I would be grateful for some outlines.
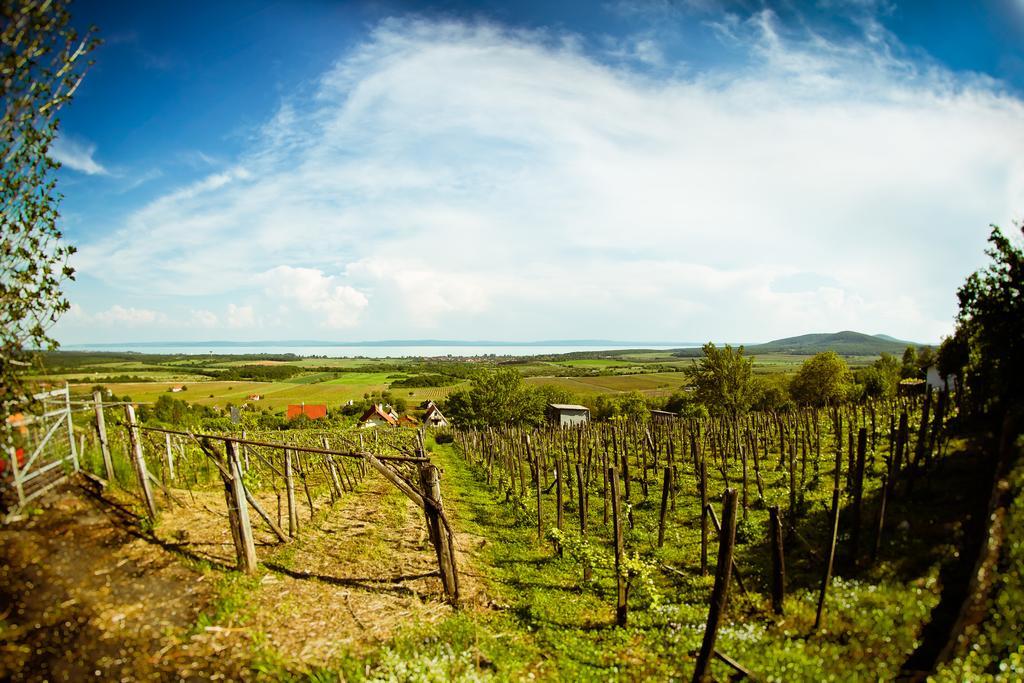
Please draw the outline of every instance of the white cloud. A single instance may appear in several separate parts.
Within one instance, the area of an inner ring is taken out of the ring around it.
[[[96,148],[94,143],[78,140],[64,136],[60,136],[50,145],[49,154],[52,159],[59,162],[66,167],[90,175],[108,175],[109,171],[94,159]]]
[[[957,284],[980,263],[987,224],[1020,217],[1024,200],[1023,103],[990,81],[907,61],[884,31],[843,43],[783,33],[769,11],[747,22],[723,23],[719,32],[747,57],[740,64],[658,79],[594,61],[573,40],[488,26],[391,20],[324,74],[313,98],[287,100],[231,170],[210,176],[139,209],[116,234],[84,246],[76,264],[114,288],[146,288],[157,294],[250,299],[261,292],[291,309],[282,330],[294,337],[302,327],[356,328],[360,337],[408,337],[439,326],[450,337],[590,337],[757,340],[798,332],[853,328],[930,341],[950,329]],[[802,291],[775,291],[775,279],[811,270],[836,281]],[[657,45],[634,43],[632,57],[664,58]]]
[[[299,268],[281,265],[263,273],[259,279],[264,285],[266,295],[286,308],[292,306],[312,314],[310,321],[314,326],[332,328],[345,328],[354,326],[369,302],[365,295],[351,286],[339,284],[337,278],[326,275],[319,270],[310,268]]]
[[[193,327],[208,328],[215,328],[219,323],[219,319],[217,315],[210,311],[209,310],[194,310],[190,312],[189,321],[189,325]]]
[[[226,317],[226,322],[229,327],[234,328],[245,328],[252,327],[257,323],[254,308],[250,305],[237,305],[232,303],[228,305]]]
[[[116,304],[106,310],[93,315],[94,320],[102,323],[135,326],[144,326],[167,322],[167,316],[161,312],[143,308],[126,307]]]

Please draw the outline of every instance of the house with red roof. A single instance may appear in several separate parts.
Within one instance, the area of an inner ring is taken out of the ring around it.
[[[362,428],[367,428],[381,426],[396,426],[398,423],[398,418],[393,410],[387,410],[380,404],[373,404],[359,419],[359,423]]]
[[[318,419],[327,417],[327,404],[306,404],[302,403],[297,405],[288,405],[286,411],[286,418],[290,420],[295,418],[301,415],[305,415],[308,419]]]

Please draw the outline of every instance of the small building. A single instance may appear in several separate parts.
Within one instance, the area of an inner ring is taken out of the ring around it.
[[[431,427],[445,427],[449,426],[449,422],[441,412],[438,406],[432,401],[428,401],[424,417],[424,422]]]
[[[953,391],[956,387],[956,378],[953,374],[945,377],[941,376],[937,366],[933,365],[927,369],[926,378],[926,385],[936,391]]]
[[[170,388],[170,392],[175,393],[181,392],[185,389],[183,385],[175,385]]]
[[[664,424],[671,423],[679,418],[679,415],[670,411],[658,410],[650,410],[651,418],[653,423]]]
[[[573,404],[548,404],[546,412],[549,421],[562,427],[566,427],[586,424],[590,418],[590,410],[584,406]]]
[[[402,416],[398,419],[398,425],[404,427],[410,427],[415,428],[419,426],[419,422],[414,416],[406,414]]]
[[[286,411],[286,418],[290,420],[296,418],[301,415],[303,415],[310,419],[318,419],[327,417],[327,404],[306,404],[302,403],[297,405],[288,405]]]
[[[263,397],[259,394],[252,394],[247,397],[247,400],[252,401],[260,401]]]
[[[359,423],[362,428],[370,428],[380,426],[396,426],[398,423],[398,418],[392,410],[387,410],[380,404],[373,404],[359,419]]]

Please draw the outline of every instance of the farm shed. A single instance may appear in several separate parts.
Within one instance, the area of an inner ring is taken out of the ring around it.
[[[368,428],[386,425],[389,426],[394,426],[398,424],[398,419],[392,410],[385,410],[381,404],[373,404],[359,419],[359,423],[362,428]]]
[[[670,411],[658,410],[650,410],[652,422],[662,424],[671,423],[680,417],[677,414]]]
[[[563,427],[580,425],[589,422],[590,413],[589,409],[582,405],[570,404],[549,404],[546,411],[549,421]]]
[[[430,426],[435,427],[447,427],[449,423],[438,407],[433,401],[429,401],[427,405],[424,417],[424,422]]]
[[[286,418],[290,420],[304,414],[309,419],[327,418],[327,404],[312,404],[308,405],[303,403],[296,405],[287,405]]]
[[[398,420],[399,426],[408,427],[412,427],[414,428],[418,426],[419,422],[416,418],[410,415],[402,415]]]

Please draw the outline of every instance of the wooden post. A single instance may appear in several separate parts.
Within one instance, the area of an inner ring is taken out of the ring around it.
[[[542,500],[541,497],[542,490],[541,475],[541,469],[539,456],[533,456],[529,435],[525,435],[524,440],[528,460],[532,461],[534,466],[534,478],[536,498],[537,514],[537,525],[538,541],[543,542]]]
[[[286,491],[288,516],[289,520],[288,527],[289,536],[293,538],[297,536],[299,532],[299,519],[295,496],[295,490],[292,459],[292,454],[289,449],[285,449],[284,454],[284,471]]]
[[[772,607],[775,614],[784,615],[785,570],[782,529],[778,505],[769,508],[770,520],[770,535],[772,558]]]
[[[131,450],[135,464],[135,468],[150,520],[155,522],[157,514],[155,503],[145,464],[142,446],[133,406],[128,403],[125,408]]]
[[[701,576],[707,576],[708,556],[708,537],[709,533],[708,524],[708,512],[709,506],[708,501],[707,482],[706,459],[702,457],[700,461],[700,480],[701,514],[700,518],[701,534],[701,545],[700,566]]]
[[[888,496],[888,486],[887,477],[883,474],[881,483],[880,496],[881,496],[876,528],[876,533],[871,558],[872,562],[876,561],[879,553],[884,527],[887,498]]]
[[[175,477],[174,468],[174,460],[171,442],[171,436],[169,433],[165,433],[166,463],[168,471],[168,480],[173,481]]]
[[[719,535],[719,551],[714,584],[707,622],[701,647],[692,679],[694,683],[700,683],[710,679],[708,668],[714,652],[717,635],[726,608],[733,564],[733,554],[735,542],[736,514],[738,491],[729,489],[725,494],[722,531]]]
[[[234,441],[227,441],[226,448],[232,480],[232,500],[236,509],[239,537],[238,557],[239,569],[247,573],[254,573],[257,568],[257,560],[250,519],[248,511],[246,491],[242,479],[242,470]]]
[[[615,553],[615,566],[617,589],[616,624],[620,627],[624,627],[627,622],[627,587],[625,578],[622,574],[622,567],[624,554],[618,470],[614,467],[609,467],[608,472],[611,485],[611,497],[613,524],[613,537]]]
[[[586,483],[584,478],[581,464],[577,462],[575,466],[577,477],[578,501],[580,531],[581,537],[585,541],[587,534],[588,501],[585,487]],[[591,567],[588,560],[584,560],[583,573],[583,578],[584,582],[589,582],[591,578]]]
[[[672,477],[672,468],[667,465],[664,469],[663,482],[663,486],[659,519],[658,541],[657,546],[663,548],[669,496]]]
[[[434,545],[444,591],[448,600],[457,606],[459,599],[459,589],[454,547],[446,526],[442,524],[443,509],[438,468],[431,464],[421,464],[420,475],[425,510]]]
[[[834,473],[834,482],[832,498],[831,538],[827,558],[825,572],[822,581],[818,601],[815,622],[811,632],[817,631],[821,623],[823,609],[828,587],[831,579],[834,561],[839,521],[840,480],[841,474],[842,454],[837,451]]]
[[[563,482],[564,474],[563,467],[560,456],[556,453],[554,458],[554,462],[556,482],[556,528],[561,530],[563,526]],[[561,548],[557,548],[560,555],[561,553]]]
[[[863,427],[859,429],[856,454],[855,469],[852,480],[853,486],[853,506],[850,521],[851,527],[850,560],[851,566],[856,565],[859,554],[863,494],[867,439],[867,429]]]
[[[95,391],[93,395],[94,399],[94,407],[97,432],[108,486],[114,482],[115,477],[105,424],[102,400],[100,391]]]

